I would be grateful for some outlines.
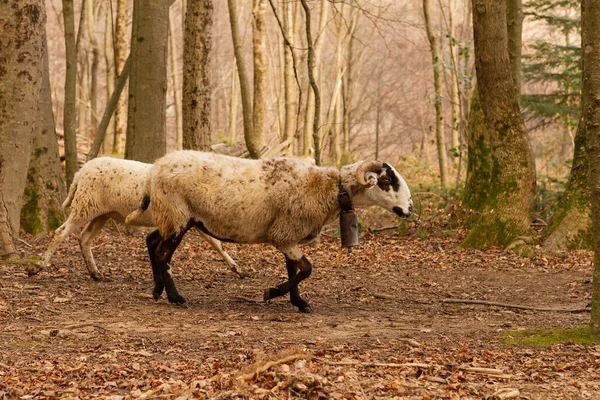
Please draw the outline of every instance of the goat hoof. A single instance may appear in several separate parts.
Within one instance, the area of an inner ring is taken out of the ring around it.
[[[104,281],[105,279],[103,275],[99,272],[97,270],[97,272],[90,274],[92,279],[95,281]]]
[[[168,299],[170,303],[187,307],[186,302],[187,302],[185,298],[183,296],[179,295],[176,296],[172,298],[170,296]]]
[[[247,271],[241,271],[237,273],[240,279],[242,279],[246,278],[251,277],[251,272]]]
[[[298,305],[299,311],[299,312],[304,313],[313,313],[313,309],[312,308],[309,304],[305,302],[306,303],[299,306]]]

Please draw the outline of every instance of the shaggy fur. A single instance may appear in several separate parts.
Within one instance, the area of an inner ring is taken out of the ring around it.
[[[363,186],[357,182],[356,173],[361,162],[340,169],[318,167],[294,158],[282,158],[255,160],[242,159],[217,154],[192,151],[179,151],[168,154],[155,163],[150,175],[146,192],[159,232],[165,240],[148,251],[155,251],[157,263],[152,267],[170,279],[169,263],[172,254],[186,230],[193,226],[198,226],[215,238],[240,243],[270,243],[284,253],[288,262],[288,271],[293,270],[306,268],[310,275],[310,263],[303,256],[297,244],[318,238],[323,226],[336,218],[340,211],[337,199],[340,181],[349,193],[355,208],[377,205],[403,216],[411,215],[412,203],[408,187],[400,175],[390,165],[378,163],[377,171],[366,172]],[[171,302],[185,302],[173,287],[165,286]],[[298,296],[293,304],[309,308]],[[144,211],[141,207],[127,219],[138,217]],[[155,289],[155,296],[163,292],[160,283]]]
[[[33,267],[28,270],[29,274],[33,275],[50,264],[50,260],[60,242],[73,232],[78,232],[85,224],[85,229],[81,232],[80,242],[81,250],[88,270],[92,278],[96,280],[101,279],[102,275],[97,268],[91,250],[91,242],[109,219],[124,223],[125,217],[138,207],[140,198],[142,198],[152,165],[134,161],[105,157],[101,157],[87,162],[76,174],[62,208],[71,207],[71,212],[65,223],[56,230],[54,238],[44,255],[42,261],[37,267]],[[202,235],[213,245],[232,269],[241,276],[242,272],[237,265],[222,248],[220,242],[204,234]],[[148,212],[129,222],[130,225],[149,227],[157,226],[152,217],[153,213],[151,206]]]

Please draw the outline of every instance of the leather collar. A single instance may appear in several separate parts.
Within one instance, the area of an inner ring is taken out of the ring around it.
[[[352,202],[350,198],[350,196],[346,189],[344,188],[340,179],[338,182],[338,193],[337,197],[338,203],[339,204],[342,211],[353,211],[353,207]]]

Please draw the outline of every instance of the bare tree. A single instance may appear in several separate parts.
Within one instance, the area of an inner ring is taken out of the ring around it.
[[[294,2],[284,1],[282,6],[283,10],[283,24],[285,37],[281,40],[287,41],[284,50],[284,76],[285,110],[285,118],[282,142],[293,139],[297,128],[297,115],[298,93],[294,72],[294,66],[293,49],[295,45],[294,39],[296,34],[294,20]]]
[[[169,56],[171,63],[171,71],[173,92],[173,96],[175,104],[176,132],[176,143],[175,147],[179,150],[183,148],[183,120],[182,91],[180,86],[179,73],[179,64],[177,54],[177,41],[175,35],[175,25],[173,20],[172,13],[170,13],[169,20]],[[184,18],[184,28],[185,26],[185,17]],[[185,15],[185,11],[182,13]]]
[[[430,0],[423,0],[423,9],[427,34],[431,49],[433,67],[434,81],[434,89],[436,117],[436,136],[440,174],[440,182],[442,187],[446,187],[447,183],[447,160],[445,140],[444,124],[443,117],[444,119],[442,92],[442,63],[440,51],[440,41],[438,36],[433,27],[433,23],[431,19]]]
[[[228,0],[228,5],[233,44],[240,84],[240,90],[242,101],[242,107],[244,126],[244,136],[251,158],[260,158],[260,149],[255,146],[253,128],[251,91],[242,49],[242,39],[239,33],[237,7],[236,0]]]
[[[118,74],[123,70],[129,49],[129,43],[127,35],[128,11],[129,4],[128,0],[117,0],[117,6],[114,44],[115,42],[115,80],[118,80]],[[125,153],[127,125],[127,115],[128,105],[127,96],[121,96],[118,101],[117,107],[115,111],[115,138],[113,146],[113,153],[122,157]]]
[[[254,76],[253,119],[253,143],[252,147],[260,149],[264,140],[264,136],[266,124],[266,114],[267,78],[266,74],[267,70],[267,63],[265,51],[265,33],[266,35],[265,14],[266,0],[253,0],[253,6],[252,10],[253,18],[253,32]]]
[[[0,18],[3,27],[2,40],[0,40],[0,257],[19,258],[14,243],[19,234],[20,214],[33,137],[36,127],[36,121],[26,116],[37,115],[43,77],[43,55],[46,50],[44,40],[46,18],[44,2],[40,0],[23,0],[16,2],[0,2]]]
[[[76,129],[76,107],[77,85],[77,55],[73,0],[63,0],[63,13],[66,56],[65,92],[64,95],[64,115],[63,119],[64,133],[64,140],[67,188],[69,188],[73,180],[74,175],[78,168]]]
[[[114,90],[116,73],[115,68],[114,45],[112,13],[110,4],[104,3],[103,9],[105,16],[104,47],[104,53],[106,72],[106,97],[108,100]],[[102,153],[105,155],[112,155],[115,138],[115,132],[114,125],[108,127],[102,146]]]
[[[129,86],[129,96],[125,158],[151,163],[166,153],[166,103],[168,32],[169,3],[161,0],[134,0],[131,48],[131,70]]]
[[[209,76],[210,56],[212,41],[212,13],[213,7],[212,0],[188,1],[187,6],[185,24],[184,51],[183,100],[183,148],[206,151],[210,150],[211,142],[211,123],[210,119],[211,107],[211,89]]]

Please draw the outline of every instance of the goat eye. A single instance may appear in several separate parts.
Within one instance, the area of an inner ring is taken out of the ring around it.
[[[391,182],[391,180],[387,177],[382,177],[379,179],[382,183],[386,184],[390,184]]]

